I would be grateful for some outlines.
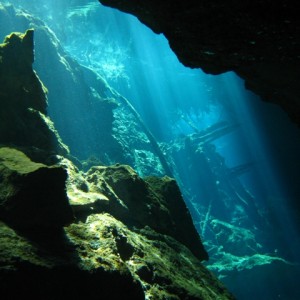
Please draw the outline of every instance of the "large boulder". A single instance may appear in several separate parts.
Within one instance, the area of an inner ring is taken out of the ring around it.
[[[65,184],[67,177],[67,173],[62,167],[56,166],[49,167],[40,163],[34,163],[23,153],[15,149],[5,147],[1,147],[0,152],[0,218],[20,230],[37,229],[37,228],[58,229],[69,223],[73,220],[73,215],[65,190]]]
[[[130,227],[141,228],[148,226],[160,234],[164,234],[172,237],[189,248],[196,257],[201,260],[207,260],[208,256],[202,244],[199,236],[193,224],[191,216],[185,204],[179,189],[174,179],[166,177],[162,178],[150,177],[144,180],[138,176],[131,167],[124,165],[116,165],[108,167],[93,167],[85,174],[80,183],[69,183],[68,191],[75,214],[80,220],[85,220],[92,213],[107,212]]]

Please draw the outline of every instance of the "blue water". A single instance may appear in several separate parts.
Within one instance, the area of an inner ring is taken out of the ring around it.
[[[132,102],[150,128],[154,135],[161,139],[170,138],[176,132],[172,132],[172,127],[177,128],[177,134],[192,132],[190,128],[180,118],[180,111],[187,113],[189,117],[196,117],[197,126],[201,129],[210,124],[218,117],[219,113],[207,115],[202,109],[208,109],[209,103],[216,100],[213,89],[212,76],[205,75],[199,70],[187,69],[178,62],[177,57],[170,51],[167,40],[162,36],[154,35],[151,30],[144,26],[141,26],[135,18],[102,7],[97,10],[93,17],[94,32],[87,34],[87,40],[92,42],[93,47],[89,47],[86,43],[86,39],[82,42],[76,33],[85,29],[82,25],[77,23],[78,28],[72,30],[76,32],[72,40],[70,36],[66,42],[67,49],[78,57],[82,63],[92,66],[107,79],[109,83]],[[84,50],[78,48],[79,43],[84,46]],[[197,121],[202,114],[202,122]],[[96,40],[100,40],[100,46]],[[154,118],[156,122],[150,122]],[[164,117],[159,118],[159,114]]]
[[[241,259],[256,254],[278,257],[292,263],[299,264],[300,243],[299,236],[298,206],[296,201],[300,199],[299,176],[300,164],[298,156],[300,152],[299,130],[279,107],[264,102],[255,95],[244,88],[244,82],[231,72],[217,76],[208,75],[197,69],[190,69],[183,66],[169,47],[166,39],[161,35],[156,35],[134,17],[100,6],[97,1],[91,2],[87,5],[71,6],[56,1],[54,5],[45,2],[46,10],[41,11],[42,6],[32,3],[30,9],[39,13],[56,34],[66,51],[82,64],[88,66],[103,76],[112,87],[130,101],[162,149],[178,146],[179,140],[200,132],[219,122],[237,126],[233,130],[201,147],[192,146],[184,152],[179,152],[173,157],[167,157],[172,154],[166,150],[166,159],[170,161],[186,202],[194,219],[195,225],[208,249],[212,260],[211,264],[217,263],[230,254]],[[295,289],[293,273],[289,273],[289,265],[283,265],[284,273],[281,278],[276,272],[282,272],[272,267],[261,270],[254,262],[252,272],[249,276],[246,271],[216,271],[216,273],[240,299],[253,299],[253,294],[243,288],[236,276],[249,280],[248,289],[257,290],[259,299],[293,299],[291,295],[299,293]],[[230,240],[217,239],[226,231],[218,231],[221,224],[233,225],[240,229],[243,234],[252,233],[255,239],[247,242],[236,241],[236,247],[230,248]],[[231,179],[228,170],[247,163],[246,171],[235,179]],[[278,281],[284,288],[273,293],[268,285]],[[250,282],[251,275],[266,281],[264,286]],[[73,118],[82,118],[82,108],[72,109]],[[83,158],[89,150],[88,143],[93,143],[94,139],[90,132]],[[55,119],[57,114],[49,102],[49,114]],[[87,137],[86,133],[78,131],[78,142],[80,136]],[[79,158],[81,149],[76,154]],[[79,4],[83,1],[72,1]]]

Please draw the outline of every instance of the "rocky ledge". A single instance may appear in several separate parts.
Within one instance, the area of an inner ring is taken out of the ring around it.
[[[105,299],[115,299],[123,297],[127,299],[234,299],[227,290],[201,263],[202,259],[207,259],[207,255],[194,228],[189,214],[174,180],[167,178],[149,178],[144,182],[129,166],[94,167],[86,173],[82,173],[68,160],[61,157],[59,165],[49,167],[40,163],[34,163],[20,151],[6,147],[0,149],[0,173],[1,177],[0,192],[0,255],[0,267],[1,293],[4,299],[15,299],[19,294],[46,299],[60,299],[64,297],[71,297],[76,299],[98,295]]]

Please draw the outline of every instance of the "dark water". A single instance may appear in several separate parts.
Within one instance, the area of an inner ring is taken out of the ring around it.
[[[145,127],[154,137],[180,187],[194,220],[195,225],[211,257],[207,264],[240,299],[298,299],[299,293],[298,285],[300,244],[299,235],[299,201],[300,197],[299,178],[300,163],[299,157],[300,149],[299,130],[279,107],[263,102],[254,94],[245,90],[243,81],[232,73],[215,76],[205,74],[200,70],[192,70],[181,65],[170,49],[165,38],[154,34],[133,17],[100,6],[98,2],[71,1],[67,4],[56,1],[33,1],[26,4],[16,0],[14,4],[22,4],[29,12],[38,16],[53,30],[65,50],[80,63],[96,71],[119,93],[128,99],[139,115]],[[71,128],[62,125],[60,134],[67,139],[74,140],[71,150],[80,159],[85,159],[89,156],[97,156],[96,147],[90,146],[99,142],[93,134],[96,130],[90,124],[90,129],[78,127],[75,140]],[[150,148],[145,152],[142,143],[132,142],[124,162],[131,164],[142,176],[167,173],[162,165],[144,168],[142,157],[148,163],[155,160],[157,153]],[[125,126],[125,120],[134,122],[135,116],[121,106],[115,112],[115,136],[122,142],[121,133],[117,133],[122,126],[123,137],[142,135],[144,129],[130,129]],[[69,111],[73,119],[83,118],[83,110],[71,102],[62,116],[53,104],[57,96],[49,92],[49,115],[59,123]],[[140,155],[139,161],[132,158]]]

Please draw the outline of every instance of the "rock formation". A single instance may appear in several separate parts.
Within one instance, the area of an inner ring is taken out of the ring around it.
[[[0,36],[5,35],[13,31],[25,31],[30,26],[34,27],[35,45],[35,68],[48,91],[48,104],[47,111],[55,125],[57,131],[74,156],[80,160],[83,167],[87,170],[93,165],[101,163],[106,164],[121,163],[130,165],[141,174],[146,175],[150,174],[162,176],[166,174],[171,175],[163,156],[153,137],[128,100],[110,87],[102,77],[94,71],[81,65],[66,53],[56,36],[41,20],[30,15],[21,10],[16,9],[11,5],[0,6],[0,20],[6,25],[0,28]]]
[[[0,188],[0,229],[1,233],[0,260],[1,295],[6,299],[14,299],[20,294],[32,297],[41,297],[45,299],[58,299],[71,296],[76,299],[98,295],[110,299],[126,296],[131,299],[143,299],[147,298],[164,299],[234,299],[226,290],[200,262],[207,257],[174,180],[167,179],[149,178],[146,183],[127,166],[103,167],[94,167],[86,174],[82,174],[68,159],[62,159],[60,165],[48,167],[42,164],[33,162],[21,152],[12,148],[2,147],[0,151],[0,172],[2,178]],[[16,284],[19,289],[13,289]]]
[[[33,55],[33,32],[28,30],[26,34],[12,33],[0,47],[0,71],[1,87],[1,121],[0,174],[0,281],[1,299],[16,299],[21,296],[26,298],[55,299],[69,298],[78,299],[99,297],[105,299],[233,299],[232,295],[201,263],[207,256],[187,210],[175,181],[169,178],[149,178],[143,181],[129,166],[117,165],[109,167],[95,166],[85,173],[81,171],[69,160],[61,155],[68,153],[51,123],[44,114],[46,110],[46,102],[45,89],[32,69]],[[29,112],[34,112],[35,119]]]
[[[107,151],[114,161],[123,160],[122,146],[130,148],[136,141],[120,142],[111,135],[118,100],[102,78],[90,70],[80,66],[65,54],[56,38],[42,22],[24,13],[16,13],[11,5],[5,7],[0,4],[0,30],[27,30],[30,24],[34,24],[39,42],[35,52],[38,58],[45,61],[49,68],[37,65],[39,75],[47,82],[53,111],[81,110],[82,116],[80,120],[57,118],[54,125],[46,115],[47,105],[45,88],[32,69],[33,55],[33,31],[11,34],[1,46],[0,85],[1,106],[0,143],[6,147],[0,148],[0,291],[5,298],[15,298],[19,295],[51,299],[67,297],[77,298],[98,297],[112,299],[125,297],[132,299],[232,299],[232,295],[200,264],[207,256],[174,179],[150,177],[142,179],[128,166],[118,164],[108,167],[96,165],[100,159],[90,160],[76,166],[69,160],[57,154],[67,156],[68,149],[60,140],[55,128],[59,128],[64,140],[73,150],[76,142],[72,136],[83,128],[84,143],[77,153],[85,159],[91,148],[105,160]],[[182,62],[190,67],[199,67],[212,74],[233,70],[246,80],[246,85],[267,100],[281,103],[295,121],[299,121],[299,92],[296,80],[299,70],[295,54],[299,45],[294,31],[298,25],[287,1],[281,1],[283,10],[279,10],[277,3],[260,2],[256,4],[245,2],[228,4],[170,1],[105,1],[99,2],[108,3],[133,14],[157,33],[163,32]],[[277,262],[278,272],[291,273],[293,266],[277,257],[254,255],[245,258],[240,246],[237,250],[235,236],[243,237],[247,247],[252,248],[255,241],[250,232],[218,220],[211,220],[219,240],[224,246],[214,250],[224,255],[212,267],[223,276],[236,276],[231,267],[243,272],[239,279],[244,289],[249,289],[248,283],[257,273],[250,270],[252,266],[264,263],[257,286],[266,281],[269,273],[267,262]],[[145,139],[141,150],[134,152],[134,158],[127,156],[129,162],[148,160],[146,167],[160,169],[160,164],[155,156],[149,161],[153,149],[143,147],[149,142]],[[124,116],[131,124],[134,138],[140,143],[145,137],[126,113],[120,113],[118,130],[124,128]],[[97,140],[105,141],[101,145],[91,144],[88,133],[91,129],[97,131]],[[64,85],[58,85],[53,73],[64,76]],[[280,292],[280,283],[272,279]],[[122,135],[128,140],[128,129]],[[32,162],[24,153],[34,160],[45,164]],[[214,185],[221,182],[212,177]],[[84,170],[79,170],[77,166],[85,166]],[[74,105],[66,105],[70,99]]]
[[[43,151],[66,155],[68,151],[67,147],[63,144],[50,119],[45,115],[47,106],[46,89],[41,82],[32,68],[32,64],[34,60],[33,37],[33,30],[28,30],[25,34],[17,33],[13,33],[5,38],[4,43],[0,45],[0,81],[1,91],[0,114],[1,123],[0,124],[0,144],[12,145],[20,147],[37,148]],[[34,130],[35,134],[31,134]]]
[[[54,33],[39,19],[16,9],[11,5],[4,5],[0,4],[0,22],[4,24],[0,28],[0,35],[6,36],[13,31],[23,32],[30,28],[34,28],[35,44],[35,69],[48,92],[47,96],[48,104],[46,102],[46,98],[38,101],[43,102],[43,109],[39,109],[31,103],[27,103],[44,114],[47,106],[47,113],[55,124],[55,129],[58,131],[61,138],[71,151],[72,155],[77,157],[82,160],[87,160],[92,153],[105,163],[109,163],[104,154],[109,153],[112,160],[120,162],[122,150],[112,135],[113,109],[117,108],[118,102],[111,96],[110,89],[104,79],[99,76],[93,71],[80,65],[73,59],[69,57],[63,49]],[[24,137],[18,137],[19,144],[26,135],[26,131],[23,130]],[[25,58],[19,54],[19,61]],[[73,117],[80,114],[82,118]],[[100,143],[96,141],[105,141],[105,143]],[[63,80],[58,80],[58,77],[63,78]],[[29,78],[29,74],[24,74]],[[49,121],[49,117],[44,120]],[[27,68],[32,69],[31,65]],[[42,128],[41,125],[36,128]],[[34,114],[31,109],[31,114]]]
[[[102,4],[113,7],[125,12],[130,13],[138,17],[140,21],[157,33],[163,33],[169,41],[170,46],[184,65],[194,68],[199,68],[208,73],[217,74],[229,71],[234,71],[245,80],[246,87],[258,94],[264,99],[279,104],[289,115],[292,120],[300,125],[300,93],[299,89],[300,67],[299,51],[300,47],[300,30],[299,11],[295,2],[291,0],[275,1],[237,1],[233,0],[224,2],[216,1],[197,1],[193,0],[185,1],[178,0],[158,1],[99,0]]]

